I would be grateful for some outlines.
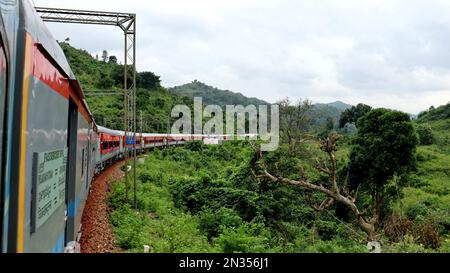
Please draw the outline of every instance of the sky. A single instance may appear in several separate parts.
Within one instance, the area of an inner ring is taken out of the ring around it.
[[[292,100],[303,99],[324,103],[339,100],[350,104],[365,103],[375,107],[386,107],[416,114],[432,105],[437,106],[450,103],[450,0],[403,0],[308,0],[127,0],[95,0],[62,1],[58,0],[31,0],[37,6],[137,13],[137,67],[139,71],[152,71],[161,76],[163,86],[170,87],[198,80],[221,89],[225,89],[273,102],[289,96]],[[74,25],[47,23],[56,39],[63,40],[69,36],[71,45],[101,56],[103,48],[123,61],[123,34],[118,27]]]

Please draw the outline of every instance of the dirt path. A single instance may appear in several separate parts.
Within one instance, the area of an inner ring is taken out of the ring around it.
[[[117,162],[105,170],[98,176],[96,178],[92,184],[90,193],[88,197],[82,218],[82,232],[80,240],[81,248],[81,253],[104,253],[119,252],[120,250],[115,245],[113,232],[109,220],[109,211],[107,203],[107,200],[110,189],[110,184],[112,181],[120,179],[124,174],[120,169],[123,163],[124,162]]]

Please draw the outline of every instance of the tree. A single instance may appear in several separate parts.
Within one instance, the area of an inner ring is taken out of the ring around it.
[[[428,125],[418,125],[416,129],[418,134],[420,144],[423,145],[430,145],[434,143],[434,137],[433,132],[430,126]]]
[[[108,63],[111,64],[117,64],[118,63],[117,58],[116,56],[109,56],[109,58]]]
[[[400,179],[392,181],[392,177],[404,174],[414,166],[414,154],[417,143],[417,137],[413,126],[407,114],[401,112],[383,109],[377,109],[366,114],[358,122],[359,130],[356,137],[355,143],[351,151],[349,168],[343,173],[347,173],[346,178],[339,177],[338,166],[336,155],[337,147],[336,143],[337,137],[335,133],[320,142],[320,149],[328,155],[328,160],[316,161],[316,169],[328,177],[328,183],[313,183],[305,173],[304,169],[300,167],[300,179],[293,179],[281,176],[278,170],[278,163],[275,163],[270,172],[263,157],[263,153],[259,152],[253,173],[257,179],[266,179],[271,182],[287,184],[301,187],[324,195],[323,201],[318,205],[311,205],[318,211],[324,210],[335,204],[340,204],[348,208],[355,218],[358,225],[367,235],[368,241],[377,241],[376,227],[380,222],[382,206],[386,199],[394,196],[392,192],[391,183],[398,187]],[[361,198],[362,193],[370,193],[365,195]]]
[[[402,186],[402,179],[392,179],[402,177],[415,166],[415,151],[418,141],[416,133],[413,125],[408,114],[397,111],[385,109],[377,109],[371,111],[359,119],[357,125],[358,131],[351,149],[349,166],[350,174],[350,184],[353,189],[359,189],[365,192],[370,196],[373,205],[372,210],[372,220],[374,224],[378,224],[381,220],[383,206],[398,193],[398,189]]]
[[[115,65],[112,70],[111,73],[111,77],[114,82],[114,85],[120,88],[124,88],[124,65]],[[128,87],[132,85],[133,81],[133,68],[130,64],[127,67],[127,77]]]
[[[309,112],[313,106],[309,100],[300,100],[294,104],[287,97],[276,104],[279,104],[280,120],[280,129],[282,136],[289,145],[290,147],[301,140],[301,136],[304,132],[308,123],[310,118]]]
[[[348,123],[356,123],[359,118],[363,116],[368,112],[372,110],[372,107],[369,106],[361,103],[356,106],[352,106],[351,108],[347,109],[343,112],[342,113],[339,122],[339,128],[344,128],[344,126]]]
[[[346,134],[351,135],[355,135],[357,133],[357,129],[354,123],[348,123],[344,126],[343,131],[343,133]]]
[[[106,62],[108,59],[108,54],[107,50],[103,50],[102,54],[102,58],[103,62]]]
[[[321,184],[313,183],[307,175],[302,167],[300,167],[300,179],[292,179],[280,176],[279,174],[273,174],[269,172],[263,157],[263,153],[260,151],[257,156],[255,163],[255,168],[251,171],[257,180],[265,179],[273,183],[278,183],[301,187],[316,193],[322,193],[324,197],[323,201],[318,205],[313,204],[311,205],[318,213],[338,203],[343,205],[350,209],[356,219],[359,226],[367,235],[368,241],[376,241],[375,224],[374,218],[367,218],[364,211],[357,206],[358,195],[358,191],[351,191],[348,185],[348,175],[342,184],[338,175],[338,170],[336,154],[337,148],[336,142],[337,138],[337,134],[332,134],[327,138],[320,141],[320,149],[328,155],[328,160],[321,161],[317,160],[316,169],[328,177],[329,183],[325,186]]]
[[[321,132],[319,133],[318,137],[321,139],[325,138],[333,131],[334,127],[334,122],[332,118],[330,117],[329,116],[326,120],[325,126]]]
[[[142,72],[138,74],[137,85],[138,87],[146,89],[151,90],[161,87],[160,83],[161,83],[160,77],[156,75],[152,72]]]
[[[109,75],[102,71],[100,75],[99,84],[99,88],[102,89],[109,89],[113,86],[114,82]]]
[[[334,122],[332,118],[330,117],[329,116],[326,120],[326,124],[325,129],[329,132],[333,130],[334,128]]]

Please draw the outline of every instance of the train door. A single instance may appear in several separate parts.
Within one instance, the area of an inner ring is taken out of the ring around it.
[[[89,127],[88,131],[87,140],[87,145],[85,154],[86,160],[85,168],[86,170],[86,177],[85,175],[86,183],[86,189],[89,189],[90,183],[90,178],[89,180],[90,174],[90,169],[91,155],[90,150],[91,152],[91,130]]]
[[[8,80],[6,51],[3,42],[3,36],[0,31],[0,252],[2,252],[3,244],[3,219],[4,213],[3,209],[5,200],[4,199],[4,173],[4,168],[6,164],[4,164],[4,158],[3,154],[5,152],[3,148],[5,141],[6,130],[5,129],[6,108],[7,78]],[[3,28],[3,24],[0,23],[0,28],[4,29]],[[1,17],[0,22],[1,23]]]
[[[78,108],[75,102],[70,98],[69,99],[68,131],[67,145],[68,149],[68,160],[66,176],[66,217],[65,244],[76,239],[73,237],[75,227],[74,218],[76,208],[75,204],[76,188],[76,164],[74,164],[77,160],[77,144],[78,122]]]

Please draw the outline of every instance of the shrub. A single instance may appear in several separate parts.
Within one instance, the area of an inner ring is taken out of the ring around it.
[[[194,151],[202,151],[204,146],[202,141],[188,141],[185,146],[187,150]]]
[[[422,124],[417,126],[416,130],[419,137],[419,141],[420,145],[432,145],[435,141],[434,135],[432,130],[430,126]]]
[[[393,214],[388,217],[387,218],[384,223],[384,232],[389,238],[395,242],[401,242],[405,236],[410,230],[413,224],[414,223],[410,220],[397,214]]]
[[[124,206],[119,209],[115,211],[111,214],[111,223],[115,232],[117,245],[122,248],[127,249],[140,248],[144,243],[146,239],[145,220],[145,216],[142,215],[136,212],[127,206]]]
[[[432,218],[428,218],[423,222],[415,222],[408,219],[397,214],[393,214],[385,221],[384,226],[384,230],[385,234],[391,238],[394,242],[402,242],[406,238],[412,239],[413,243],[418,243],[427,248],[435,249],[439,248],[441,244],[438,230],[439,228],[437,223]]]
[[[315,227],[318,234],[323,240],[330,240],[337,235],[338,228],[338,224],[336,222],[319,220],[315,222]]]
[[[319,239],[312,242],[310,240],[308,244],[303,246],[301,252],[312,253],[363,253],[367,252],[365,244],[344,238],[334,238],[333,240],[325,241]]]
[[[202,234],[198,228],[198,222],[196,218],[190,215],[180,213],[172,215],[165,215],[159,219],[151,220],[148,221],[148,229],[146,244],[150,246],[153,252],[158,253],[199,253],[212,252],[213,250],[209,244],[206,237]]]
[[[199,213],[199,226],[200,230],[207,234],[208,239],[210,240],[214,237],[216,237],[220,234],[221,230],[225,227],[239,227],[243,222],[241,218],[236,211],[226,208],[222,208],[217,211],[206,210]]]
[[[223,227],[222,233],[215,241],[216,248],[221,252],[228,253],[259,253],[263,252],[270,251],[269,241],[270,233],[265,227],[261,224],[244,223],[238,227]]]
[[[411,235],[406,235],[404,239],[400,242],[392,245],[385,248],[382,248],[384,252],[393,253],[424,253],[428,252],[423,245],[419,244],[415,242],[415,238]]]

